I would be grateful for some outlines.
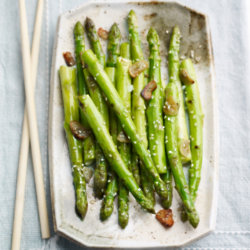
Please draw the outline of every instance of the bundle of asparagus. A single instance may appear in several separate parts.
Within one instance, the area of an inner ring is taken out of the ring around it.
[[[178,27],[174,27],[170,41],[168,57],[169,82],[166,87],[162,81],[161,72],[161,59],[159,49],[159,38],[155,28],[150,28],[147,35],[147,39],[150,53],[148,61],[144,60],[138,28],[137,17],[132,9],[128,15],[129,41],[120,44],[121,33],[116,22],[112,25],[107,37],[102,28],[100,34],[96,30],[94,23],[90,18],[86,18],[85,29],[92,49],[85,50],[84,26],[78,21],[74,29],[76,68],[61,66],[59,72],[64,104],[65,121],[64,125],[70,154],[75,188],[76,204],[76,211],[83,220],[87,211],[86,182],[90,181],[86,171],[95,160],[94,179],[94,189],[96,197],[103,199],[100,214],[100,220],[107,220],[113,212],[114,200],[118,195],[118,219],[120,227],[125,228],[129,219],[129,191],[142,208],[151,213],[155,213],[155,192],[159,195],[164,210],[159,211],[156,218],[166,226],[173,226],[173,221],[171,208],[172,200],[172,175],[183,205],[183,210],[181,214],[184,222],[187,218],[195,229],[199,222],[199,217],[194,205],[201,176],[202,156],[202,138],[203,116],[194,68],[190,59],[179,61],[180,38],[180,31]],[[99,36],[108,40],[107,62],[100,42]],[[183,171],[183,164],[192,161],[189,170],[189,185]],[[188,135],[185,110],[186,103],[189,119],[190,135]],[[182,89],[185,88],[185,102]],[[192,141],[190,149],[189,137]]]

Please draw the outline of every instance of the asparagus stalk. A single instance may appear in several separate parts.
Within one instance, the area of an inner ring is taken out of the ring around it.
[[[67,139],[70,157],[72,166],[73,178],[74,185],[75,189],[76,202],[75,203],[77,212],[82,219],[85,217],[87,210],[88,205],[86,191],[86,184],[85,179],[82,172],[83,168],[82,149],[82,143],[75,138],[71,132],[69,126],[70,120],[79,121],[79,107],[77,97],[76,74],[75,68],[70,68],[65,66],[61,66],[59,72],[60,77],[64,108],[64,127]]]
[[[177,115],[166,115],[165,122],[165,129],[167,140],[166,146],[167,152],[168,157],[170,165],[174,178],[177,190],[181,198],[187,214],[188,218],[190,222],[193,227],[197,227],[199,221],[199,217],[196,210],[191,196],[189,192],[188,185],[185,178],[181,161],[180,155],[178,151],[178,141],[177,136],[178,130]],[[176,102],[178,102],[178,90],[175,81],[170,81],[166,89],[166,99],[172,99]]]
[[[157,84],[157,89],[153,93],[151,100],[150,100],[146,111],[147,115],[149,140],[149,146],[152,157],[159,173],[162,174],[162,178],[166,184],[168,191],[168,197],[160,200],[164,208],[170,208],[172,201],[172,179],[169,168],[167,168],[167,161],[165,152],[164,135],[164,129],[162,113],[164,88],[161,79],[161,61],[159,49],[159,38],[157,33],[155,29],[151,28],[148,33],[147,38],[149,45],[150,54],[149,61],[150,66],[149,69],[149,81],[154,80]]]
[[[88,93],[87,88],[84,77],[80,55],[80,54],[84,52],[85,48],[84,37],[84,30],[82,24],[79,22],[77,22],[74,28],[75,48],[76,63],[77,69],[78,95],[83,95]],[[84,140],[82,144],[83,144],[83,159],[84,163],[86,166],[90,165],[94,162],[95,158],[95,144],[93,136],[90,136]],[[82,125],[86,128],[90,128],[81,110],[80,108],[80,120]]]
[[[121,228],[125,228],[127,226],[129,219],[129,193],[128,189],[124,186],[124,182],[120,179],[119,178],[118,191],[118,221]]]
[[[125,107],[130,114],[131,111],[131,91],[130,93],[131,85],[131,79],[128,71],[131,64],[130,57],[130,49],[128,43],[122,43],[120,49],[120,53],[121,57],[118,58],[116,71],[116,75],[117,91],[124,103]],[[129,218],[129,193],[122,180],[119,178],[119,184],[118,207],[118,218],[119,224],[123,229],[127,226]],[[131,169],[131,147],[130,143],[124,142],[118,142],[118,150],[124,162],[132,173],[138,185],[138,176],[134,169]],[[118,123],[118,134],[124,133],[122,126]]]
[[[123,102],[112,83],[104,70],[102,66],[98,61],[97,58],[91,50],[86,50],[82,55],[83,60],[85,61],[91,74],[95,77],[98,84],[103,91],[107,98],[111,106],[116,113],[118,118],[121,123],[123,128],[126,133],[130,138],[135,149],[140,158],[149,172],[152,176],[154,183],[155,188],[157,193],[162,197],[168,197],[168,192],[166,188],[165,184],[160,177],[155,167],[149,152],[146,147],[142,137],[139,136],[135,126]]]
[[[117,150],[117,148],[112,139],[102,116],[95,105],[91,99],[87,94],[78,98],[82,104],[82,108],[85,115],[99,144],[101,147],[111,167],[124,182],[128,189],[133,194],[137,201],[142,207],[150,212],[154,213],[153,205],[144,195],[142,191],[137,184],[134,179],[132,173],[128,169]]]
[[[142,71],[137,77],[133,79],[133,83],[132,106],[132,114],[133,120],[139,136],[142,138],[143,142],[147,148],[148,143],[147,140],[146,124],[145,105],[144,100],[141,96],[141,92],[143,89],[145,85],[144,77],[144,73]],[[131,57],[133,62],[135,62],[143,59],[143,53],[142,51],[140,38],[139,36],[137,20],[135,13],[132,9],[129,13],[128,17],[128,21],[129,33],[130,43]]]
[[[157,33],[155,29],[151,28],[148,33],[147,38],[149,45],[150,54],[149,61],[150,66],[149,69],[149,81],[155,81],[157,85],[157,89],[153,92],[151,100],[150,100],[146,111],[148,124],[149,142],[149,148],[154,162],[159,173],[162,174],[167,172],[166,159],[164,141],[164,130],[162,113],[163,105],[163,93],[161,79],[161,72],[160,65],[161,61],[159,49],[159,38]]]
[[[145,84],[144,72],[143,72],[133,79],[133,85],[132,108],[132,115],[133,119],[138,135],[142,138],[142,142],[148,147],[147,135],[146,122],[145,105],[144,100],[141,96],[141,92],[144,88]],[[140,38],[139,36],[137,18],[135,13],[132,9],[128,16],[128,22],[131,52],[132,59],[134,63],[135,62],[143,59],[143,55]],[[145,196],[149,198],[154,204],[154,191],[152,187],[152,182],[147,173],[147,170],[143,170],[144,167],[143,164],[140,164],[141,174],[141,181],[142,187],[144,191]],[[138,157],[135,153],[132,159],[132,164],[133,168],[138,168]]]
[[[108,179],[104,197],[100,213],[100,217],[103,221],[109,218],[111,215],[113,211],[114,204],[114,200],[117,194],[118,189],[118,185],[117,178],[115,174],[112,170],[108,169]],[[109,117],[110,119],[110,133],[112,137],[114,143],[117,144],[117,128],[116,117],[111,112]],[[104,68],[113,84],[115,84],[115,68],[111,67]]]
[[[168,165],[168,170],[166,174],[161,175],[162,180],[166,183],[167,191],[168,189],[168,197],[163,199],[162,197],[161,201],[161,205],[166,209],[170,208],[172,204],[173,191],[172,180],[172,175],[170,167]]]
[[[114,23],[111,28],[109,33],[108,40],[108,53],[107,66],[105,69],[106,72],[114,86],[115,86],[115,81],[116,67],[115,69],[118,53],[119,55],[119,45],[121,37],[120,31],[117,24],[115,23]],[[108,181],[107,187],[105,193],[105,197],[104,197],[101,209],[101,219],[104,220],[108,219],[111,215],[113,211],[114,203],[115,196],[117,195],[118,187],[117,177],[113,171],[110,171]],[[110,111],[110,133],[112,137],[114,143],[117,144],[117,121],[114,113]]]
[[[94,185],[97,197],[102,197],[104,191],[105,191],[107,180],[107,174],[108,168],[107,163],[99,146],[97,146],[97,158],[98,156],[97,162],[96,166],[94,178]],[[85,26],[86,32],[92,48],[102,66],[105,67],[105,55],[102,48],[94,23],[91,19],[87,17],[85,21]],[[104,117],[104,119],[109,129],[109,119],[108,108],[103,96],[100,90],[94,79],[94,80],[91,80],[91,86],[88,85],[90,94],[91,97],[98,109]],[[89,72],[83,72],[86,76],[86,73],[91,79]]]
[[[109,218],[111,215],[113,211],[114,205],[114,200],[117,194],[118,189],[118,185],[117,178],[114,172],[110,170],[109,175],[107,187],[105,193],[104,199],[103,200],[101,209],[100,213],[100,217],[102,221],[103,221]]]
[[[194,202],[196,198],[201,176],[202,161],[203,137],[203,113],[200,98],[198,85],[196,76],[194,68],[191,59],[186,59],[181,62],[180,68],[180,77],[185,87],[186,99],[185,98],[189,117],[189,121],[191,144],[191,153],[192,157],[191,162],[191,166],[189,169],[189,190]]]
[[[105,64],[105,55],[102,49],[102,47],[96,30],[94,22],[89,18],[87,16],[85,23],[85,27],[87,34],[88,37],[93,50],[101,64],[104,66]]]
[[[140,163],[140,174],[141,186],[146,197],[151,200],[153,204],[155,204],[155,200],[154,187],[152,178],[150,176],[145,168],[141,162]],[[148,69],[144,71],[144,77],[145,85],[147,85],[149,81],[149,67]]]
[[[165,115],[165,133],[167,142],[166,146],[168,158],[174,179],[175,180],[176,188],[182,200],[189,221],[194,228],[198,226],[199,221],[199,217],[194,205],[192,197],[189,192],[188,185],[184,174],[179,150],[178,139],[179,126],[178,119],[178,115],[180,111],[180,95],[182,94],[179,90],[178,84],[179,80],[178,78],[171,78],[166,88],[166,100],[164,109]],[[179,36],[178,28],[175,27],[172,37],[170,41],[170,46],[169,48],[172,54],[176,52],[176,47],[178,47],[180,42],[178,38]],[[172,68],[176,66],[176,62],[173,60],[169,60],[169,69],[173,70]]]
[[[185,113],[183,93],[181,83],[179,76],[179,61],[180,39],[180,31],[178,27],[179,26],[175,26],[172,33],[169,50],[168,57],[168,62],[169,68],[168,66],[169,74],[169,79],[175,81],[178,89],[179,97],[179,110],[177,119],[178,127],[178,149],[180,153],[181,159],[183,163],[189,162],[191,159],[190,145],[187,127],[187,125]]]
[[[121,45],[120,52],[121,56],[118,58],[116,72],[116,80],[117,86],[116,86],[118,94],[123,102],[125,107],[130,115],[131,111],[131,92],[130,90],[132,86],[131,85],[131,79],[128,70],[131,64],[129,50],[129,44],[127,43],[122,43]],[[132,165],[131,164],[131,147],[130,143],[124,142],[118,142],[118,149],[121,155],[124,156],[123,159],[127,158],[128,166]],[[118,134],[124,132],[120,123],[118,126]]]
[[[103,195],[106,187],[107,181],[107,171],[108,167],[107,162],[98,143],[96,143],[96,165],[94,175],[94,187],[95,195],[100,199]],[[103,116],[107,127],[109,127],[109,119],[108,108],[106,104],[103,96],[100,89],[96,83],[94,79],[89,72],[87,68],[84,68],[83,70],[86,83],[88,88],[89,94],[100,112]]]

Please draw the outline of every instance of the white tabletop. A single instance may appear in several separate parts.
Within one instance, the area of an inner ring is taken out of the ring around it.
[[[250,10],[247,0],[202,0],[181,0],[177,1],[208,15],[211,29],[215,61],[216,80],[218,101],[220,137],[220,171],[217,224],[216,230],[208,236],[182,249],[250,249],[250,97],[250,81],[248,75],[250,71],[249,61],[250,59],[249,40],[250,23],[248,17]],[[1,116],[0,125],[2,132],[0,138],[0,224],[0,249],[9,249],[11,244],[11,237],[16,184],[16,177],[21,134],[24,105],[24,96],[19,23],[18,2],[14,0],[0,0],[0,42],[1,46],[0,53],[0,112]],[[42,157],[50,218],[52,222],[51,213],[48,168],[47,136],[50,69],[53,43],[58,14],[81,4],[85,0],[57,0],[53,1],[45,0],[45,8],[44,13],[36,93],[36,100]],[[50,240],[41,240],[31,159],[29,157],[26,191],[21,249],[83,249],[77,245],[54,234]],[[36,1],[26,0],[30,32],[33,27],[36,5]]]

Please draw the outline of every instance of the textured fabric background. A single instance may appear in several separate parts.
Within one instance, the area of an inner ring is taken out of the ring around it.
[[[218,201],[218,211],[216,231],[204,238],[182,249],[250,249],[250,128],[250,101],[249,61],[250,55],[249,44],[249,33],[250,23],[247,16],[250,11],[248,1],[222,0],[183,0],[178,1],[209,15],[214,50],[218,104],[220,122],[219,126],[220,132],[220,179]],[[0,126],[1,130],[0,145],[0,249],[10,249],[15,195],[17,171],[24,105],[24,96],[19,24],[18,1],[14,0],[0,0],[0,7],[0,90]],[[41,43],[36,93],[36,100],[42,157],[50,218],[52,222],[49,186],[47,141],[49,86],[52,49],[58,15],[63,12],[84,2],[84,0],[76,0],[72,1],[64,0],[45,0],[45,5]],[[51,239],[45,241],[41,240],[31,159],[29,158],[26,189],[26,196],[23,225],[21,249],[70,249],[74,250],[83,248],[53,234]],[[36,1],[26,0],[29,25],[29,31],[33,30],[33,25],[36,6]]]

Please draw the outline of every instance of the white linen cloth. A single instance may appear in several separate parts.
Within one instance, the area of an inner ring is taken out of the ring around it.
[[[202,0],[180,0],[179,2],[206,14],[209,16],[214,51],[219,117],[220,145],[218,210],[216,231],[184,248],[182,249],[250,249],[250,84],[249,75],[250,41],[249,37],[250,25],[249,18],[250,8],[247,0]],[[0,42],[1,46],[0,53],[0,126],[1,130],[0,147],[0,249],[10,249],[16,184],[16,177],[21,136],[24,105],[25,100],[24,95],[22,65],[20,45],[20,35],[18,1],[12,0],[0,0]],[[50,70],[53,43],[58,15],[67,10],[82,4],[85,0],[57,0],[51,1],[45,0],[45,6],[41,38],[40,57],[38,72],[36,92],[36,101],[43,166],[50,220],[52,222],[51,212],[48,167],[48,148],[47,143],[48,129],[48,113]],[[74,250],[83,248],[61,237],[54,235],[48,240],[41,240],[36,198],[31,158],[29,158],[26,189],[26,195],[23,224],[21,249],[43,249],[50,250],[61,249]],[[26,0],[30,37],[33,28],[36,6],[36,1]]]

